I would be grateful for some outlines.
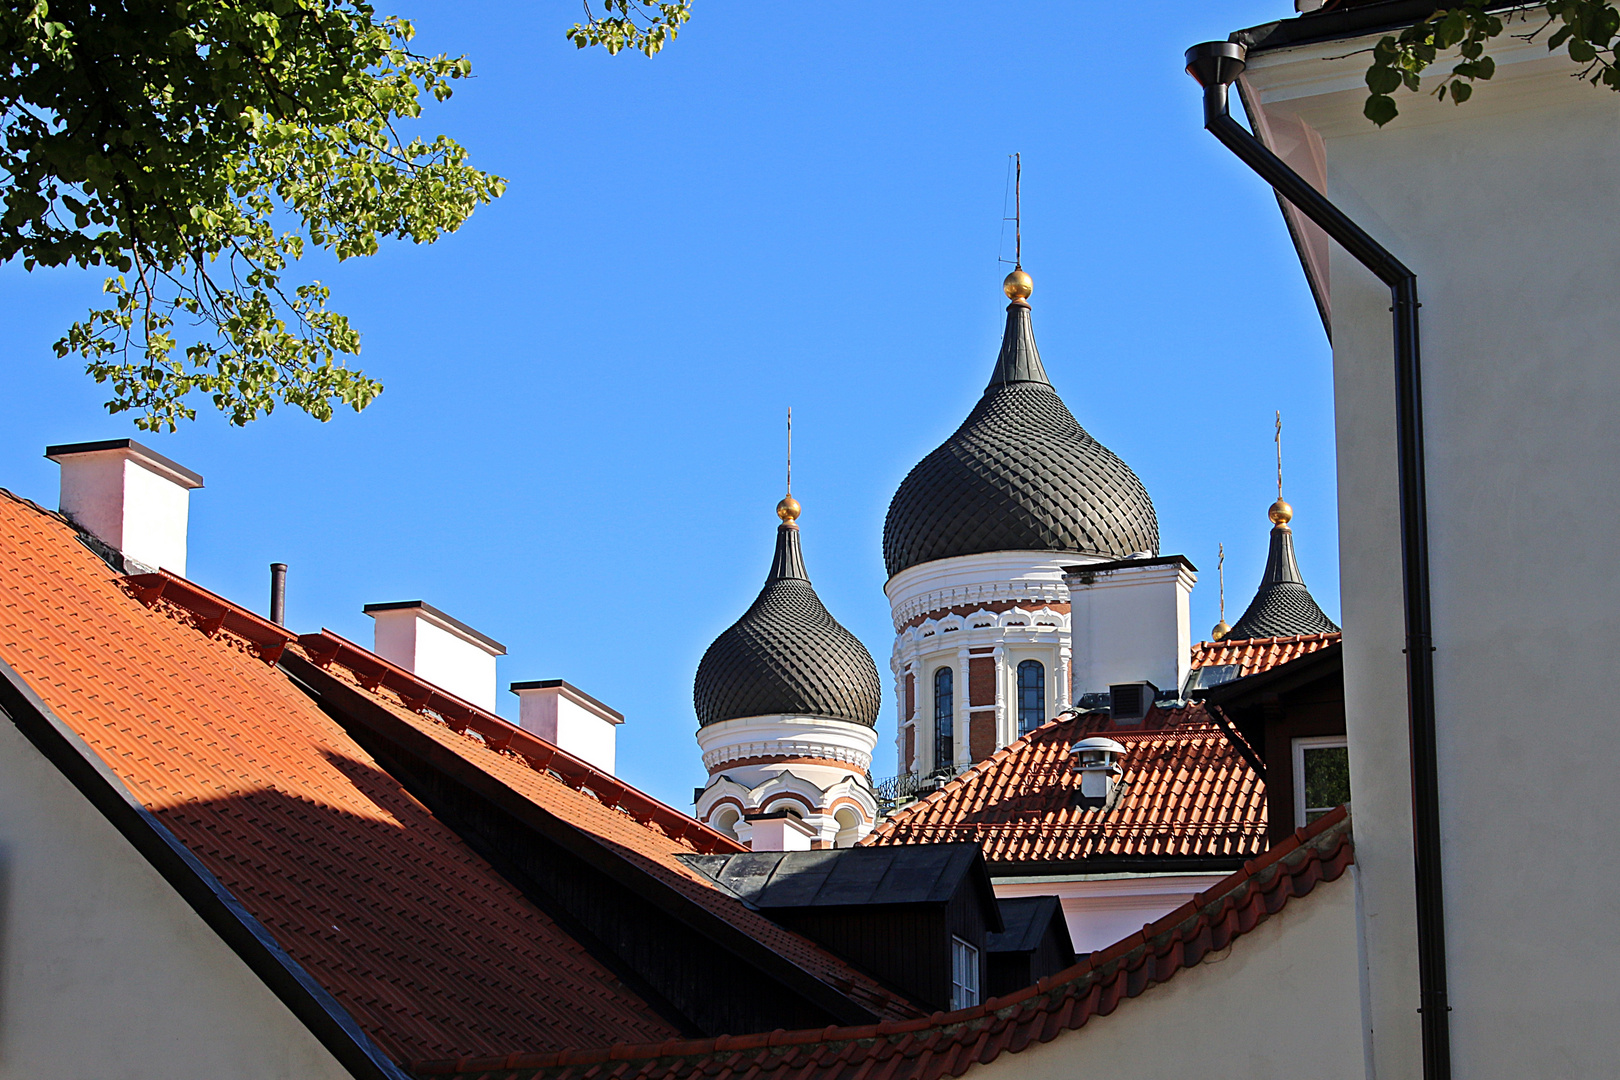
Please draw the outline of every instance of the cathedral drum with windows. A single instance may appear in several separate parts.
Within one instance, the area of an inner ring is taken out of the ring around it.
[[[1180,557],[1158,559],[1158,524],[1151,498],[1133,470],[1080,426],[1048,380],[1032,334],[1029,276],[1017,268],[1003,283],[1009,302],[1003,341],[985,394],[956,432],[909,473],[891,502],[882,536],[895,638],[891,662],[898,708],[897,749],[901,776],[948,774],[979,760],[1053,717],[1083,693],[1108,691],[1111,682],[1146,681],[1174,690],[1187,671],[1187,595],[1195,579],[1190,564]]]

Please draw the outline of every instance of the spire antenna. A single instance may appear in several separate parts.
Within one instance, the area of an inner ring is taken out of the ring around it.
[[[1280,410],[1276,411],[1275,434],[1277,469],[1278,501],[1281,501],[1283,496],[1282,457],[1281,439],[1282,425]]]
[[[786,470],[787,492],[776,508],[777,515],[785,526],[794,526],[802,511],[800,503],[791,495],[792,465],[792,409],[788,406],[787,415],[787,455]]]
[[[1285,532],[1289,530],[1288,523],[1293,515],[1293,508],[1283,499],[1282,452],[1281,443],[1282,423],[1279,409],[1276,413],[1274,440],[1276,444],[1277,478],[1278,498],[1268,510],[1268,516],[1275,527]]]
[[[1015,225],[1015,270],[1021,270],[1021,153],[1015,152],[1015,213],[1014,217]]]
[[[1219,617],[1221,622],[1225,622],[1224,615],[1224,544],[1220,543],[1218,547],[1219,604]]]

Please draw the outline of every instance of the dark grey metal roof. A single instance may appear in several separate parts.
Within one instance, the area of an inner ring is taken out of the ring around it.
[[[1043,938],[1050,928],[1061,927],[1061,943],[1072,954],[1072,945],[1062,913],[1060,898],[1054,895],[999,898],[998,904],[1005,928],[1002,932],[986,935],[986,950],[991,953],[1014,952],[1029,952],[1039,947]]]
[[[955,556],[1005,550],[1053,551],[1118,559],[1144,550],[1157,556],[1159,543],[1156,515],[1146,488],[1124,462],[1082,429],[1049,383],[1036,348],[1028,303],[1016,300],[1009,305],[1002,347],[985,394],[958,430],[909,473],[892,500],[884,527],[884,555],[890,577],[911,566]]]
[[[728,855],[682,855],[682,860],[761,910],[894,904],[944,904],[954,898],[974,871],[984,880],[972,884],[989,893],[989,880],[978,845],[971,842],[935,844],[895,845],[794,852],[751,852]],[[995,909],[994,894],[990,894],[990,908]]]
[[[1259,589],[1251,603],[1222,641],[1338,632],[1340,628],[1323,613],[1305,586],[1297,564],[1291,528],[1284,523],[1272,528],[1267,564]]]
[[[809,582],[802,559],[798,526],[790,522],[779,526],[773,564],[762,591],[745,614],[713,642],[701,660],[694,681],[694,702],[700,726],[743,717],[792,714],[826,717],[875,727],[882,704],[882,688],[873,659],[864,646],[828,613]]]

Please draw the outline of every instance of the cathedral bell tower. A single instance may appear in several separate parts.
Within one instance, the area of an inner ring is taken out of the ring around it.
[[[772,565],[760,594],[744,615],[713,642],[701,660],[694,682],[694,702],[699,724],[697,738],[710,778],[696,800],[695,814],[700,821],[761,851],[847,847],[871,831],[878,808],[868,779],[877,738],[874,727],[882,705],[882,687],[870,653],[824,607],[807,577],[800,545],[800,505],[790,494],[776,507],[780,522]]]

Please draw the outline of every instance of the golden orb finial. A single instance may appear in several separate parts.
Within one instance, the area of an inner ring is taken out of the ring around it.
[[[1211,640],[1217,642],[1222,640],[1231,632],[1231,626],[1222,618],[1214,627],[1211,632]]]
[[[776,512],[779,518],[785,523],[792,523],[801,515],[801,504],[789,493],[777,505]]]
[[[1293,509],[1289,503],[1280,498],[1268,508],[1268,516],[1274,525],[1281,526],[1286,526],[1293,516]]]
[[[1033,286],[1031,276],[1020,268],[1015,268],[1004,280],[1004,292],[1011,301],[1027,300],[1033,291]]]

